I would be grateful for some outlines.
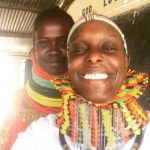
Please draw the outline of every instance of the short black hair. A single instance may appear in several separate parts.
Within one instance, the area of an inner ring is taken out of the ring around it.
[[[42,22],[52,17],[61,18],[65,19],[66,22],[70,23],[71,27],[74,23],[74,21],[72,17],[66,12],[60,8],[58,7],[52,7],[54,8],[50,8],[43,11],[39,13],[34,22],[34,31],[36,31],[41,22]]]

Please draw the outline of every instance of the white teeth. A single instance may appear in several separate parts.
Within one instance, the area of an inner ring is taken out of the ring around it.
[[[91,80],[100,79],[104,79],[108,78],[108,74],[100,73],[102,74],[87,74],[83,76],[85,80],[86,79],[93,79]]]

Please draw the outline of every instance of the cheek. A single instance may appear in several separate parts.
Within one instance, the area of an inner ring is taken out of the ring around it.
[[[76,82],[78,82],[79,78],[78,80],[78,75],[80,71],[82,68],[81,62],[80,59],[69,59],[68,62],[68,70],[69,76],[71,80],[71,81]]]
[[[68,58],[68,71],[71,72],[73,71],[76,72],[81,69],[79,68],[81,67],[83,62],[82,58],[78,57],[79,58]]]
[[[125,64],[125,59],[121,56],[119,57],[110,58],[108,62],[108,66],[109,70],[110,70],[112,71],[114,76],[113,75],[113,79],[112,84],[116,84],[118,85],[122,83],[125,77],[127,71],[126,62]],[[121,58],[123,59],[120,59]]]
[[[60,50],[63,56],[67,57],[67,50],[64,48],[60,48]]]
[[[117,69],[115,70],[124,70],[124,68],[126,68],[125,60],[124,57],[120,56],[115,56],[117,57],[109,57],[108,59],[109,65],[115,68]],[[122,58],[122,59],[121,60],[121,58]]]
[[[36,59],[39,61],[37,62],[43,63],[46,59],[47,54],[46,56],[44,51],[35,51]]]
[[[125,65],[125,62],[123,61],[117,61],[115,65],[116,69],[116,78],[114,80],[114,86],[117,88],[119,88],[122,84],[124,81],[126,75],[127,69]]]
[[[37,48],[35,51],[37,54],[38,55],[40,56],[45,55],[45,54],[47,51],[46,47],[45,49],[41,48]]]

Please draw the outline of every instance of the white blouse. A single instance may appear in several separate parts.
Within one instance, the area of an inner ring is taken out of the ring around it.
[[[26,131],[19,134],[11,150],[63,150],[63,149],[59,140],[59,129],[55,126],[55,122],[56,116],[54,115],[49,115],[46,117],[42,117],[35,121],[28,127]],[[144,136],[140,147],[139,150],[150,150],[150,122],[149,122],[144,132]],[[127,142],[123,148],[119,148],[119,150],[130,150],[134,142],[135,138],[132,138],[128,143]],[[76,145],[73,144],[68,136],[65,136],[66,141],[71,150],[77,150],[80,149],[74,146]],[[104,150],[109,150],[107,149],[106,149]]]

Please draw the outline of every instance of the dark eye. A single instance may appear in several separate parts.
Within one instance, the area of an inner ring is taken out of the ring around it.
[[[36,40],[36,45],[41,48],[45,48],[49,46],[49,41],[45,40],[38,40],[37,42]]]
[[[104,50],[109,51],[113,51],[117,49],[113,47],[112,47],[105,47]]]
[[[57,46],[59,46],[66,47],[67,39],[66,38],[62,38],[58,40],[57,41]]]
[[[106,43],[102,45],[102,50],[105,52],[115,52],[117,50],[117,46],[116,48],[115,44],[111,43]]]
[[[86,53],[87,49],[87,47],[83,46],[71,46],[69,49],[69,54],[74,55],[81,55],[85,53]]]

